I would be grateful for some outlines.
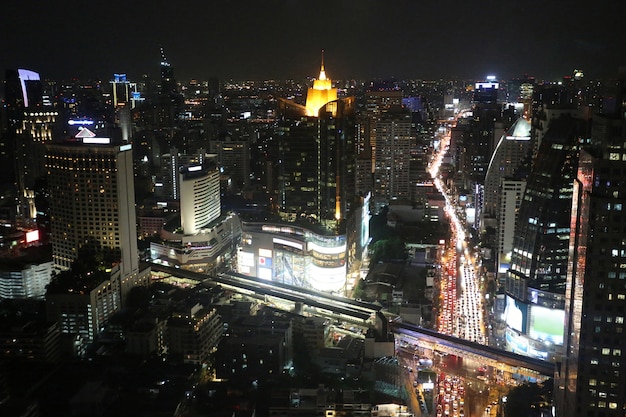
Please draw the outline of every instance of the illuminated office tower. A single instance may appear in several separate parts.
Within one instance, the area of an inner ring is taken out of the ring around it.
[[[499,192],[500,196],[499,201],[499,206],[497,211],[496,248],[496,269],[498,284],[503,287],[505,274],[510,266],[511,255],[515,233],[518,214],[522,202],[526,184],[526,179],[515,179],[511,178],[501,180]]]
[[[394,199],[408,199],[410,195],[410,180],[409,171],[411,155],[411,150],[416,147],[416,136],[413,128],[410,111],[399,107],[394,107],[381,114],[380,118],[376,123],[376,129],[374,143],[374,197],[377,203],[387,204]]]
[[[112,90],[112,95],[113,105],[115,112],[115,122],[120,128],[122,136],[122,140],[126,142],[130,141],[132,124],[131,121],[131,110],[135,108],[137,102],[141,100],[140,96],[138,92],[136,83],[132,83],[127,80],[126,74],[114,74],[114,78],[110,82]]]
[[[220,193],[220,173],[216,164],[207,163],[206,166],[198,165],[185,166],[181,168],[180,177],[180,204],[181,224],[183,229],[183,233],[187,235],[196,234],[200,229],[209,224],[221,216]]]
[[[217,155],[217,159],[225,174],[229,176],[230,181],[234,182],[233,186],[239,189],[249,184],[250,180],[250,149],[251,145],[250,141],[243,138],[225,138],[222,140],[214,140],[209,142],[209,152]]]
[[[465,150],[468,163],[468,172],[471,182],[483,185],[487,171],[496,144],[497,136],[494,140],[495,125],[495,121],[501,118],[501,105],[498,101],[499,87],[499,83],[492,80],[491,81],[479,82],[475,83],[472,104],[473,119],[472,126],[472,135],[470,140],[465,141]]]
[[[357,163],[356,190],[363,196],[374,192],[374,178],[376,155],[376,124],[380,119],[382,114],[392,108],[402,106],[403,92],[395,83],[379,82],[371,82],[367,88],[365,94],[365,110],[358,119],[356,143],[357,147]]]
[[[44,90],[40,75],[36,72],[24,69],[17,70],[8,70],[6,74],[5,89],[8,127],[2,149],[4,156],[2,172],[7,174],[7,178],[11,178],[16,182],[19,199],[18,216],[27,222],[34,220],[36,216],[35,197],[36,182],[44,176],[44,145],[52,141],[59,113],[44,100]],[[9,172],[9,167],[14,167],[14,172]]]
[[[322,64],[319,78],[309,92],[312,96],[305,106],[284,99],[280,101],[280,110],[281,116],[277,133],[279,144],[279,201],[280,211],[284,218],[290,221],[305,217],[332,229],[345,218],[354,199],[355,179],[355,103],[354,96],[323,103],[324,99],[336,97],[336,92],[326,74]]]
[[[624,334],[626,310],[626,203],[626,123],[623,110],[624,104],[619,100],[616,114],[593,117],[591,144],[581,150],[574,186],[571,210],[571,231],[569,243],[569,260],[565,298],[565,346],[563,358],[558,365],[555,383],[556,416],[623,416],[626,409],[626,398],[623,391],[626,386],[626,363],[623,358],[626,353],[626,338]]]
[[[166,59],[163,48],[161,48],[160,75],[160,83],[158,93],[158,99],[155,110],[155,114],[157,118],[157,125],[166,128],[173,128],[178,119],[178,113],[182,108],[183,102],[182,97],[178,90],[178,86],[174,77],[174,69],[170,62]]]
[[[61,269],[67,269],[80,253],[85,252],[94,254],[104,252],[122,261],[122,277],[138,270],[138,261],[132,150],[130,144],[118,146],[111,144],[109,138],[98,138],[87,129],[82,129],[77,136],[75,142],[69,143],[47,145],[46,164],[50,194],[51,220],[51,239],[55,266]]]
[[[578,149],[580,145],[588,136],[586,121],[566,116],[551,120],[527,179],[524,195],[520,205],[511,254],[510,266],[505,279],[507,306],[503,317],[506,327],[504,336],[507,350],[553,361],[563,343],[563,320],[567,271],[568,245],[570,230],[570,212],[573,180],[576,174]]]
[[[323,50],[322,53],[322,62],[319,77],[314,80],[312,87],[308,89],[306,103],[306,112],[307,116],[319,116],[320,109],[328,103],[337,100],[337,89],[332,86],[332,81],[326,76],[323,59]]]
[[[519,118],[500,139],[492,157],[485,177],[482,226],[483,231],[488,226],[494,226],[497,234],[496,238],[497,250],[496,255],[497,261],[496,270],[500,271],[502,265],[508,264],[506,257],[510,260],[516,219],[516,214],[520,204],[524,185],[512,180],[518,168],[528,161],[532,148],[530,131],[531,123],[523,118]]]
[[[202,166],[208,156],[203,148],[198,149],[197,153],[189,154],[181,154],[176,147],[171,147],[169,153],[161,155],[161,172],[160,181],[155,184],[155,191],[158,196],[168,200],[175,201],[180,199],[180,175],[181,167],[189,165],[197,165]]]
[[[490,161],[485,178],[485,188],[483,210],[483,215],[489,217],[495,217],[497,212],[500,184],[502,179],[511,177],[515,172],[518,167],[525,159],[531,149],[531,142],[530,131],[531,125],[529,121],[520,117],[500,139]]]

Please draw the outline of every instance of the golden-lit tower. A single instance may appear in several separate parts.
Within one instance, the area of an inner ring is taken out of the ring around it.
[[[337,100],[337,89],[332,87],[332,82],[326,76],[324,65],[323,49],[322,51],[322,60],[319,78],[314,80],[313,87],[308,89],[306,104],[306,109],[307,115],[317,117],[321,107],[330,102]]]

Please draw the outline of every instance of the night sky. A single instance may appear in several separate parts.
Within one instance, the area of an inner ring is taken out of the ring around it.
[[[44,77],[53,79],[90,78],[111,79],[114,72],[126,72],[130,79],[138,79],[143,74],[158,75],[159,50],[162,45],[178,80],[205,79],[214,76],[224,79],[301,79],[318,74],[320,51],[324,48],[327,74],[333,79],[402,78],[481,78],[490,73],[505,78],[529,74],[541,79],[556,80],[580,67],[588,78],[615,76],[620,66],[626,64],[626,42],[623,29],[626,16],[626,0],[569,1],[553,0],[530,1],[507,0],[494,1],[448,0],[257,0],[171,0],[79,1],[57,0],[3,0],[0,10],[0,71],[10,68],[25,68],[37,71]]]

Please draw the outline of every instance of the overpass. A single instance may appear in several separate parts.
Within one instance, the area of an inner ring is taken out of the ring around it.
[[[376,313],[382,310],[382,305],[373,303],[355,300],[344,297],[278,282],[266,280],[233,272],[221,273],[210,276],[200,273],[153,263],[151,265],[152,270],[167,273],[171,275],[196,281],[200,284],[213,287],[218,285],[224,288],[268,302],[287,303],[296,312],[302,310],[314,314],[342,321],[346,321],[363,326],[374,327]]]
[[[390,326],[395,336],[396,343],[414,345],[422,349],[469,358],[504,372],[541,380],[547,377],[553,377],[555,370],[555,365],[549,362],[525,356],[447,335],[442,334],[435,331],[410,324],[404,323],[391,322]]]
[[[152,270],[166,273],[176,277],[185,278],[196,281],[201,285],[213,287],[218,286],[267,302],[285,305],[292,311],[301,311],[320,316],[352,323],[368,327],[374,327],[376,314],[382,310],[382,306],[376,303],[365,302],[278,282],[265,280],[256,277],[230,272],[210,276],[196,272],[150,263]],[[516,374],[540,380],[554,375],[554,364],[544,361],[472,342],[406,323],[390,322],[390,329],[394,334],[396,344],[407,344],[414,345],[422,349],[470,358],[507,373]]]

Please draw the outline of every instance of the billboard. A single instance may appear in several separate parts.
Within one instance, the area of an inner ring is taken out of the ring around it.
[[[32,230],[27,232],[26,232],[25,236],[26,240],[26,243],[31,243],[39,240],[39,231],[37,230]]]
[[[562,345],[564,340],[564,330],[565,314],[564,310],[556,309],[551,309],[544,307],[532,305],[530,309],[530,319],[529,334],[530,338],[537,340],[547,341],[558,345]]]
[[[507,326],[521,333],[526,333],[526,329],[528,312],[528,305],[507,295],[506,298],[506,303],[505,310],[502,317],[504,322],[506,322]]]

